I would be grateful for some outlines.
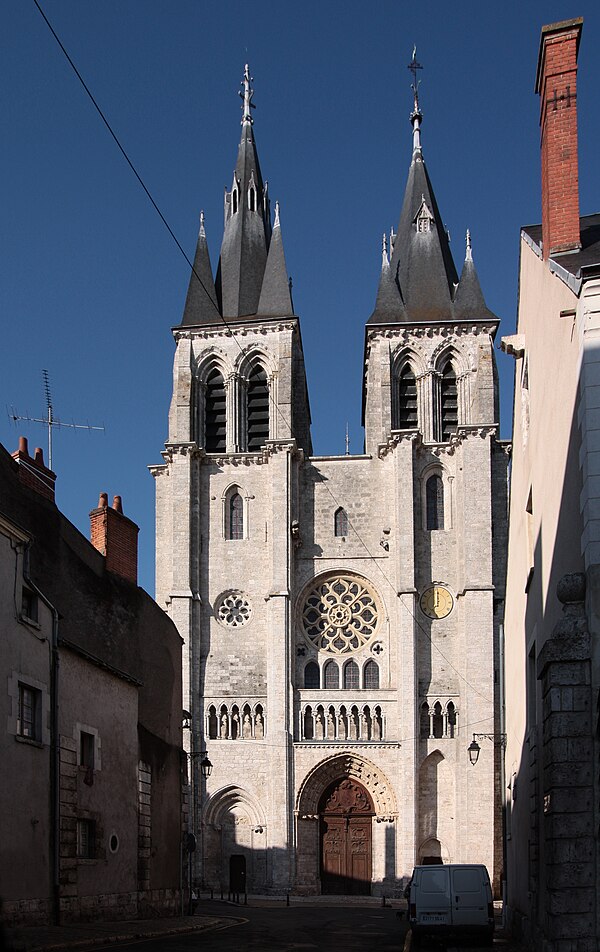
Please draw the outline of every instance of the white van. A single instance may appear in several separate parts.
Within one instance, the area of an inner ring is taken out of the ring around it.
[[[494,912],[491,887],[487,867],[477,864],[417,865],[413,871],[408,898],[409,904],[408,916],[412,932],[412,950],[419,948],[421,936],[428,933],[441,935],[460,934],[476,934],[487,944],[492,945],[494,930]]]

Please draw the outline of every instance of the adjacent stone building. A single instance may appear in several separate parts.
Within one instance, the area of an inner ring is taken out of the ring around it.
[[[600,214],[580,216],[578,187],[577,104],[577,60],[583,22],[579,17],[542,28],[535,88],[540,97],[542,173],[542,223],[521,230],[517,334],[503,339],[503,348],[515,357],[514,445],[512,466],[505,631],[506,655],[507,908],[511,925],[525,936],[529,947],[551,952],[590,952],[596,950],[600,928],[598,827],[599,789],[598,759],[600,516]]]
[[[181,898],[182,757],[181,738],[181,640],[171,620],[137,584],[137,526],[123,515],[119,496],[111,509],[104,493],[91,515],[93,545],[59,512],[54,499],[55,476],[44,464],[41,449],[31,457],[24,438],[13,458],[0,446],[0,614],[1,646],[0,739],[0,895],[8,923],[37,923],[177,913]]]
[[[191,716],[190,750],[194,767],[192,822],[199,839],[194,872],[198,885],[263,892],[398,894],[416,862],[483,862],[498,882],[501,862],[500,746],[492,741],[498,730],[498,638],[503,614],[507,499],[507,445],[498,440],[498,395],[493,343],[499,321],[484,303],[468,240],[460,280],[422,154],[418,97],[412,113],[412,155],[397,234],[384,238],[381,276],[374,312],[365,319],[364,405],[365,453],[314,457],[300,326],[290,295],[278,205],[273,219],[257,153],[251,110],[250,76],[246,67],[241,138],[231,188],[225,195],[225,226],[215,280],[202,221],[183,317],[175,329],[174,388],[163,464],[152,467],[157,493],[157,596],[184,638],[184,704]],[[475,768],[466,753],[474,731],[488,735]],[[208,748],[214,769],[207,783],[200,775],[199,760]]]

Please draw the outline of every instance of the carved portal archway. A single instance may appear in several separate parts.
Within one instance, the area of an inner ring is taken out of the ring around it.
[[[372,839],[371,832],[374,809],[370,796],[359,782],[351,778],[344,778],[335,782],[326,789],[319,804],[321,889],[323,893],[351,895],[370,894],[372,859]]]
[[[345,752],[326,758],[309,771],[298,792],[296,803],[297,830],[296,887],[299,893],[312,894],[316,891],[331,891],[332,883],[327,881],[327,875],[332,873],[331,864],[339,861],[324,856],[331,844],[324,840],[324,825],[335,826],[332,822],[336,815],[343,824],[344,843],[345,859],[339,859],[340,869],[355,864],[356,879],[365,883],[364,875],[378,882],[385,876],[386,863],[384,856],[387,844],[395,838],[395,820],[398,814],[395,795],[389,780],[378,767],[357,754]],[[358,867],[361,860],[348,858],[347,850],[353,847],[347,843],[353,839],[365,843],[366,854],[368,867],[359,876]],[[343,892],[356,891],[353,887],[334,890]],[[393,848],[387,847],[388,856],[392,856]],[[393,876],[393,857],[390,861]]]

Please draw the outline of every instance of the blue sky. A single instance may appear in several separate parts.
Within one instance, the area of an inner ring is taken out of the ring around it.
[[[284,244],[305,351],[316,454],[343,453],[347,420],[352,452],[362,452],[360,417],[364,325],[374,305],[381,258],[381,233],[397,226],[411,152],[409,63],[414,42],[422,65],[423,153],[460,272],[466,227],[472,232],[474,258],[488,306],[502,319],[500,334],[512,333],[515,325],[520,225],[540,221],[538,100],[533,89],[541,25],[581,14],[585,20],[579,62],[580,203],[582,214],[600,211],[597,180],[600,113],[596,51],[600,42],[600,9],[596,2],[480,2],[311,0],[295,6],[269,0],[214,2],[195,0],[43,0],[42,6],[188,255],[193,257],[200,210],[204,210],[213,268],[217,263],[222,230],[223,189],[230,186],[240,131],[239,83],[246,60],[254,77],[255,131],[262,168],[272,199],[280,202]],[[12,452],[21,433],[48,451],[42,426],[11,423],[9,411],[38,417],[45,409],[41,370],[49,370],[55,413],[62,421],[105,425],[105,433],[54,431],[58,506],[87,536],[89,512],[101,491],[122,495],[125,513],[140,525],[140,583],[153,593],[154,487],[146,465],[158,462],[165,438],[174,347],[170,330],[181,318],[190,271],[91,105],[31,0],[6,0],[0,7],[1,63],[2,183],[0,312],[2,316],[0,441]],[[501,435],[510,437],[513,363],[498,353],[502,393]]]

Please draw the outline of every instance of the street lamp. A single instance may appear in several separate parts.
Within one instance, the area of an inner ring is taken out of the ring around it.
[[[195,795],[196,785],[195,772],[193,768],[194,763],[198,764],[202,780],[206,782],[212,773],[213,765],[208,756],[208,752],[202,749],[198,751],[192,750],[186,753],[190,760],[191,808],[192,824],[195,818]],[[189,897],[188,914],[193,914],[193,892],[192,888],[193,876],[193,854],[197,848],[196,835],[189,831],[185,840],[188,857],[188,881]],[[193,722],[191,713],[184,709],[182,713],[182,729],[190,731],[190,746],[194,746]],[[202,797],[202,788],[200,784],[200,797]],[[203,865],[203,856],[201,860]]]
[[[504,748],[506,745],[506,734],[504,733],[499,734],[489,733],[474,733],[472,742],[467,749],[471,765],[475,766],[478,761],[481,748],[476,739],[486,739],[492,741],[494,745],[498,745]]]

